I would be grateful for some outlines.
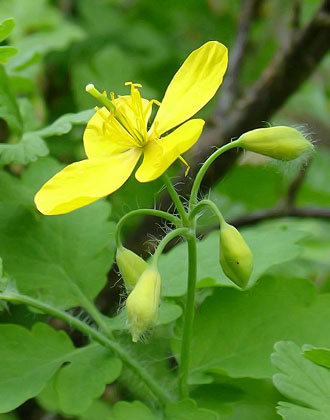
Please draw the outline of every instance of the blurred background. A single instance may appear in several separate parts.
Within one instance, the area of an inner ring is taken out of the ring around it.
[[[232,153],[215,167],[205,182],[204,193],[210,195],[220,207],[226,218],[238,226],[247,226],[263,220],[275,224],[290,216],[291,225],[310,234],[304,241],[305,254],[281,269],[311,277],[322,291],[330,291],[330,98],[329,13],[329,2],[317,0],[181,0],[0,0],[0,21],[13,16],[16,22],[14,30],[2,44],[15,46],[19,51],[2,66],[0,101],[0,161],[4,171],[20,179],[26,169],[38,163],[41,168],[52,168],[54,159],[64,164],[85,158],[82,138],[86,117],[78,118],[69,129],[58,129],[29,142],[29,135],[52,123],[64,114],[92,109],[97,104],[85,91],[86,84],[93,82],[98,89],[123,94],[127,93],[126,80],[141,83],[143,97],[161,99],[173,75],[190,52],[210,40],[217,40],[229,47],[230,59],[228,78],[217,96],[198,114],[207,121],[205,134],[187,157],[192,169],[186,179],[182,174],[185,168],[179,161],[170,171],[183,197],[201,162],[217,147],[249,129],[271,125],[293,125],[299,128],[315,142],[316,152],[309,162],[280,163],[248,153]],[[132,176],[122,189],[110,197],[112,222],[133,208],[158,206],[168,210],[169,204],[166,196],[162,196],[162,181],[139,185]],[[163,232],[149,219],[135,221],[126,232],[126,242],[141,254],[145,248],[145,242],[158,236]],[[1,106],[7,87],[17,100],[23,129],[16,129],[14,120],[4,116]],[[116,312],[119,299],[119,288],[107,286],[98,301],[103,312]],[[56,419],[29,402],[17,413],[19,419]],[[209,214],[201,220],[201,235],[207,233],[214,222]],[[2,183],[0,190],[3,200],[10,195]],[[117,281],[115,272],[110,270],[109,276],[112,286]],[[10,420],[15,418],[0,414],[0,420]]]

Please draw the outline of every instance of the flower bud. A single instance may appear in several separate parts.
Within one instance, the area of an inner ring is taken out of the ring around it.
[[[116,260],[119,270],[123,278],[127,291],[130,292],[137,283],[141,275],[146,269],[148,265],[143,259],[133,252],[122,246],[117,249]]]
[[[247,284],[251,274],[253,266],[253,256],[250,249],[237,229],[226,223],[221,227],[220,234],[220,263],[223,270],[227,277],[234,283],[241,288],[245,288]]]
[[[277,127],[262,128],[249,131],[240,136],[237,142],[237,145],[242,147],[247,150],[281,160],[292,160],[297,158],[308,152],[313,151],[313,145],[297,130],[291,127],[283,126],[279,126]]]
[[[160,299],[161,278],[159,272],[153,267],[148,267],[142,274],[133,290],[126,300],[126,310],[131,331],[133,342],[137,342],[140,337],[146,330],[154,325],[156,321]]]

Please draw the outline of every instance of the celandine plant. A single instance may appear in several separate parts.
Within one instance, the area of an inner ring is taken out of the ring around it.
[[[65,312],[27,296],[23,296],[9,290],[1,294],[1,299],[25,304],[63,320],[83,333],[93,341],[112,351],[123,363],[135,373],[140,382],[147,386],[161,412],[164,407],[189,398],[189,374],[197,276],[197,246],[196,227],[198,219],[205,208],[209,208],[218,218],[220,229],[220,254],[218,262],[226,276],[241,289],[246,288],[253,268],[253,255],[248,245],[235,227],[227,223],[217,206],[209,199],[199,199],[199,189],[205,174],[212,163],[225,151],[238,147],[280,160],[292,160],[310,152],[314,146],[296,129],[283,126],[257,129],[248,132],[217,150],[206,160],[198,172],[193,183],[188,205],[182,202],[166,173],[171,164],[179,159],[189,167],[181,155],[196,143],[202,132],[204,121],[200,119],[189,119],[201,109],[215,94],[221,84],[228,62],[226,46],[212,40],[190,54],[169,84],[162,102],[142,98],[139,89],[141,85],[129,82],[130,95],[116,97],[113,93],[100,92],[91,84],[85,88],[101,105],[89,122],[84,134],[84,145],[87,159],[67,166],[45,183],[35,197],[36,206],[44,215],[55,215],[67,213],[91,203],[115,191],[123,185],[135,168],[143,154],[143,159],[135,174],[136,179],[144,184],[161,176],[175,205],[176,215],[154,209],[138,209],[126,214],[119,222],[116,229],[117,263],[125,284],[127,295],[125,306],[126,319],[134,342],[139,341],[144,333],[156,327],[158,310],[162,294],[161,279],[158,268],[159,257],[168,243],[176,237],[181,237],[186,241],[188,249],[188,286],[184,304],[181,342],[177,373],[178,391],[169,392],[164,385],[161,377],[155,378],[148,371],[117,338],[111,326],[111,319],[101,315],[91,301],[84,306],[99,327],[94,328]],[[127,220],[138,215],[153,215],[170,222],[173,228],[161,241],[148,263],[124,246],[121,241],[121,231]],[[150,126],[149,121],[153,106],[159,107]],[[180,418],[177,411],[170,410],[173,414],[165,419]]]

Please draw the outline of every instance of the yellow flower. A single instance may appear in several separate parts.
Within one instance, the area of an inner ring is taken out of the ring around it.
[[[98,109],[87,125],[84,135],[84,146],[87,159],[67,166],[48,181],[35,196],[36,207],[43,213],[49,215],[61,214],[69,212],[91,203],[113,192],[122,186],[132,173],[140,157],[144,155],[143,160],[135,175],[138,182],[149,182],[161,176],[173,162],[194,145],[202,132],[204,121],[200,119],[187,120],[202,108],[214,95],[222,82],[228,63],[227,48],[219,42],[210,41],[190,54],[173,78],[166,91],[162,103],[154,100],[150,101],[142,98],[138,89],[141,85],[130,83],[132,94],[115,98],[111,94],[111,100],[100,94],[101,101],[108,106]],[[150,128],[148,130],[148,122],[154,103],[159,105],[158,111]],[[86,88],[93,93],[97,92],[92,84]]]

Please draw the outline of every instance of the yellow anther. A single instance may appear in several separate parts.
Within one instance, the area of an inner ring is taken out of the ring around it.
[[[190,170],[190,166],[189,165],[184,158],[180,155],[179,154],[179,158],[183,164],[187,166],[187,168],[185,172],[185,176],[187,176]]]
[[[125,82],[125,86],[131,86],[135,87],[142,88],[142,85],[139,83],[129,82]]]
[[[161,102],[155,99],[152,99],[151,102],[152,104],[156,104],[158,106],[162,105],[161,104]]]

